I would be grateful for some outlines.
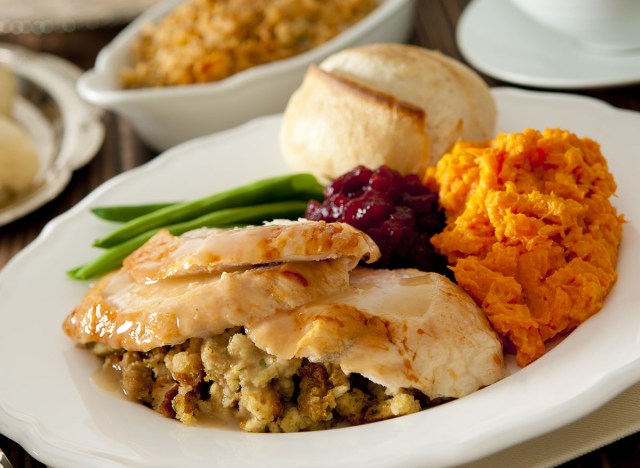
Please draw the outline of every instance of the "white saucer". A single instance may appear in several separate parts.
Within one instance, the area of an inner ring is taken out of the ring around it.
[[[513,83],[544,88],[565,89],[591,88],[628,85],[640,82],[640,51],[621,54],[603,54],[587,51],[571,40],[538,24],[516,8],[511,2],[503,0],[473,0],[463,12],[457,27],[457,43],[462,54],[469,63],[480,71],[495,78]]]

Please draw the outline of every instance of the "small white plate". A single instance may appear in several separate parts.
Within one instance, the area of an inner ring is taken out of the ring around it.
[[[463,12],[457,27],[457,43],[462,54],[471,65],[490,76],[512,83],[551,89],[580,89],[627,85],[640,83],[640,51],[614,54],[602,54],[584,49],[570,39],[540,25],[528,17],[507,0],[473,0]]]
[[[513,132],[529,127],[539,128],[559,126],[599,141],[619,186],[615,205],[627,216],[618,266],[619,279],[605,303],[604,308],[538,360],[522,370],[510,364],[511,376],[467,397],[408,416],[362,426],[307,433],[285,434],[252,434],[210,426],[187,426],[161,416],[144,406],[107,393],[91,380],[100,364],[96,358],[73,344],[61,330],[61,322],[86,292],[89,285],[69,279],[64,272],[95,256],[90,243],[114,227],[92,215],[89,208],[100,205],[189,199],[288,171],[279,151],[278,138],[281,116],[264,117],[232,130],[194,140],[174,148],[144,166],[111,179],[68,212],[52,221],[32,244],[15,256],[0,273],[0,432],[17,441],[34,456],[49,465],[70,467],[146,467],[257,466],[272,468],[450,466],[468,462],[561,427],[588,414],[640,379],[640,297],[637,293],[640,251],[640,186],[636,180],[640,166],[639,113],[619,110],[594,99],[558,94],[498,89],[493,91],[499,110],[498,131]]]
[[[13,111],[13,118],[24,127],[37,148],[40,161],[40,167],[33,189],[17,198],[10,204],[0,208],[0,227],[38,208],[58,195],[67,185],[73,171],[83,166],[95,156],[104,138],[104,129],[101,119],[101,111],[83,101],[75,90],[75,84],[82,71],[76,66],[60,58],[46,54],[37,54],[9,44],[0,44],[0,64],[5,66],[18,78],[19,92]]]
[[[32,33],[39,34],[55,32],[69,32],[77,29],[102,27],[127,22],[158,1],[156,0],[0,0],[2,15],[0,19],[0,33],[7,34],[15,34]]]

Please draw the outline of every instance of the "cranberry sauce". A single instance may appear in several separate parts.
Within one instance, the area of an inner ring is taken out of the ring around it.
[[[386,166],[382,166],[374,170],[359,166],[336,179],[324,189],[324,202],[309,201],[306,212],[306,218],[312,220],[324,220],[328,222],[345,222],[367,233],[379,246],[382,256],[373,266],[384,268],[415,268],[425,271],[434,271],[452,276],[446,266],[446,259],[435,252],[429,240],[431,236],[442,231],[445,226],[445,215],[438,203],[438,195],[423,185],[416,174],[404,176]]]

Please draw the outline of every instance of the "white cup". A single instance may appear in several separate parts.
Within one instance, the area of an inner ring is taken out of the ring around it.
[[[599,52],[626,52],[640,49],[640,0],[511,0],[520,10],[539,23],[575,40],[586,49]]]

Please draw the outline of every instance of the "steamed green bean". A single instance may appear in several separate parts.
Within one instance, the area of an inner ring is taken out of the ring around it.
[[[164,227],[176,236],[191,230],[203,227],[229,227],[259,223],[276,219],[295,219],[304,215],[306,205],[306,201],[285,201],[258,205],[238,207],[215,211],[191,220]],[[162,228],[153,228],[114,246],[105,250],[99,257],[88,263],[67,272],[70,277],[80,280],[88,280],[99,276],[119,267],[124,259],[132,252],[141,246]]]
[[[98,217],[107,221],[120,222],[127,222],[141,216],[175,204],[177,203],[156,203],[157,204],[103,206],[92,208],[91,211]]]
[[[106,248],[115,246],[150,230],[156,228],[186,221],[218,210],[263,203],[287,200],[297,200],[306,201],[312,198],[320,199],[323,187],[311,174],[295,174],[268,178],[192,201],[181,202],[138,217],[122,225],[104,237],[95,241],[94,246]]]

